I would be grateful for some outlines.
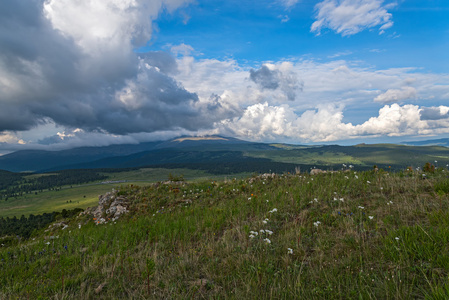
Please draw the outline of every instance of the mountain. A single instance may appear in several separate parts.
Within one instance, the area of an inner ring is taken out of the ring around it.
[[[255,143],[232,138],[217,136],[208,136],[204,137],[182,137],[166,141],[160,141],[144,143],[133,145],[115,145],[104,147],[85,147],[60,151],[20,151],[0,157],[0,169],[16,172],[30,171],[39,172],[49,172],[70,169],[90,169],[152,167],[201,169],[216,174],[243,172],[267,172],[271,170],[282,173],[294,171],[296,167],[304,171],[317,168],[336,170],[352,165],[359,170],[372,169],[375,164],[380,168],[392,170],[403,170],[410,166],[414,168],[421,167],[427,162],[435,163],[437,167],[449,165],[449,148],[441,146],[420,146],[389,144],[362,144],[351,146],[328,145],[318,146],[306,146],[282,144]],[[441,144],[445,140],[438,140]]]
[[[401,144],[417,146],[431,146],[436,145],[440,146],[449,147],[449,138],[445,138],[441,139],[437,139],[420,141],[411,141],[401,142]]]
[[[197,154],[195,158],[190,155],[185,154],[181,155],[181,152],[227,151],[253,151],[275,149],[275,147],[262,143],[256,143],[244,141],[238,139],[218,136],[208,136],[206,137],[182,137],[167,141],[159,141],[134,144],[113,145],[101,147],[83,147],[66,150],[56,151],[32,150],[26,150],[14,152],[0,157],[0,169],[16,172],[30,171],[37,172],[52,170],[58,170],[74,168],[113,168],[132,167],[158,163],[185,162],[190,160],[199,161],[202,156]],[[181,156],[177,160],[176,156]]]

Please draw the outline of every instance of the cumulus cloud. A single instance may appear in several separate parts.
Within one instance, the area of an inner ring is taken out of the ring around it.
[[[375,103],[376,102],[383,103],[392,103],[410,99],[416,98],[417,94],[417,92],[415,88],[411,87],[404,87],[400,89],[390,89],[374,98]]]
[[[287,99],[291,101],[295,100],[297,92],[302,90],[303,84],[298,78],[296,74],[292,69],[292,65],[289,63],[284,63],[278,66],[271,64],[267,64],[263,65],[259,70],[250,69],[250,79],[263,89],[274,90],[278,89],[282,91],[287,98]]]
[[[344,139],[365,138],[383,136],[404,136],[417,134],[426,135],[437,132],[442,133],[449,133],[449,118],[448,113],[449,107],[443,107],[438,110],[445,112],[444,117],[439,117],[440,122],[429,122],[422,117],[422,112],[429,110],[415,105],[407,105],[401,106],[397,104],[386,105],[379,110],[377,117],[373,117],[358,125],[343,122],[343,107],[330,104],[326,105],[320,105],[315,109],[306,111],[298,116],[289,105],[277,106],[271,106],[267,103],[262,104],[256,104],[247,108],[241,117],[219,123],[221,132],[228,133],[252,140],[300,140],[310,142],[326,142]]]
[[[380,26],[379,31],[381,35],[385,30],[393,26],[392,15],[387,10],[388,6],[384,5],[382,0],[324,0],[315,6],[316,12],[316,21],[312,24],[311,31],[319,35],[324,28],[328,28],[335,31],[343,36],[353,35],[369,28]]]

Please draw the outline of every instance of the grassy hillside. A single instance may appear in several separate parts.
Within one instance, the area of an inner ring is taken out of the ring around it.
[[[99,224],[89,216],[66,220],[68,228],[55,227],[49,231],[36,233],[31,240],[20,242],[10,238],[10,244],[0,247],[0,298],[102,299],[201,299],[206,298],[263,299],[447,299],[449,295],[449,184],[446,169],[423,177],[421,173],[351,172],[330,173],[313,176],[307,174],[214,181],[204,181],[179,185],[128,186],[121,189],[119,195],[131,201],[130,213],[116,221]]]

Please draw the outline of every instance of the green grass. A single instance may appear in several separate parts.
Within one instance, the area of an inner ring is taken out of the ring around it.
[[[366,166],[364,162],[352,156],[337,152],[309,152],[305,150],[301,150],[297,151],[292,150],[284,151],[281,150],[277,151],[268,151],[250,152],[245,155],[258,158],[265,158],[270,159],[276,162],[290,163],[311,165],[315,164],[319,166],[329,166],[336,165],[340,166],[343,164],[352,164],[362,166]]]
[[[11,198],[6,201],[0,201],[0,217],[10,217],[15,216],[20,217],[22,214],[26,216],[30,214],[39,214],[47,212],[62,211],[62,209],[85,208],[91,206],[96,206],[98,203],[98,196],[107,192],[118,184],[109,184],[105,185],[99,184],[91,185],[75,186],[72,188],[66,187],[58,191],[49,191],[39,192],[36,196],[34,193],[15,198]]]
[[[122,299],[317,299],[447,299],[449,295],[449,205],[444,183],[448,181],[446,170],[423,178],[420,173],[345,172],[316,175],[286,175],[273,178],[253,178],[218,181],[209,180],[179,185],[123,186],[118,193],[131,201],[130,213],[117,221],[98,225],[88,216],[67,220],[69,228],[37,233],[32,239],[0,249],[0,298],[10,299]]]

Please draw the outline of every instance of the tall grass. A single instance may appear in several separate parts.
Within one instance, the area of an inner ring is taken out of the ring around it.
[[[37,233],[31,240],[0,248],[0,298],[59,299],[179,298],[284,299],[447,299],[449,295],[449,220],[447,186],[447,172],[439,171],[424,178],[421,174],[410,172],[391,174],[383,172],[345,172],[315,175],[282,175],[271,178],[256,177],[223,181],[207,181],[178,185],[163,185],[146,187],[124,186],[118,192],[132,201],[131,212],[117,221],[96,226],[89,216],[71,219],[69,228]]]

